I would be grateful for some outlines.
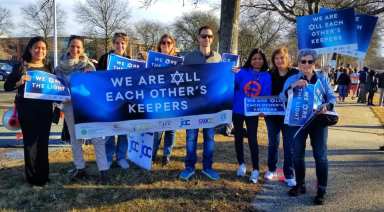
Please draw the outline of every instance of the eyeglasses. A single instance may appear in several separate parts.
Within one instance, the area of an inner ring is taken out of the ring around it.
[[[309,65],[314,64],[314,60],[301,60],[300,63],[303,64],[311,64]]]
[[[201,34],[203,35],[200,35],[201,38],[206,39],[207,38],[212,39],[213,37],[213,35]]]
[[[173,43],[169,41],[162,41],[161,44],[164,45],[171,45]]]

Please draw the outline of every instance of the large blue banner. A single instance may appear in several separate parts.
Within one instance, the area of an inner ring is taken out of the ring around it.
[[[285,106],[283,102],[281,100],[279,96],[259,96],[261,97],[249,98],[244,98],[245,114],[247,116],[256,116],[261,114],[268,115],[285,115]]]
[[[107,70],[119,70],[126,69],[124,70],[132,69],[136,69],[145,68],[145,61],[136,60],[130,59],[114,54],[109,54],[108,57]]]
[[[57,101],[62,101],[70,99],[70,95],[69,90],[55,75],[48,73],[44,71],[36,70],[28,70],[27,73],[28,79],[25,84],[24,98],[39,99]]]
[[[231,63],[219,63],[191,65],[163,68],[149,68],[138,71],[97,72],[85,73],[73,73],[70,82],[75,119],[76,138],[88,138],[121,134],[127,134],[127,132],[153,132],[167,130],[203,128],[207,128],[231,122],[231,115],[234,85],[234,75],[231,70]]]
[[[321,104],[322,104],[323,100],[324,93],[324,89],[321,84],[320,79],[314,84],[310,84],[305,87],[292,89],[288,91],[288,100],[284,123],[293,126],[303,126],[309,119],[313,113],[315,109],[316,111]]]
[[[357,41],[355,19],[355,13],[353,8],[331,11],[305,16],[297,17],[296,21],[297,23],[297,31],[298,45],[299,49],[313,49],[320,53],[332,53],[337,51],[350,50],[357,50]]]
[[[341,51],[337,51],[337,53],[359,58],[360,59],[364,59],[369,47],[370,42],[378,20],[378,17],[361,14],[355,14],[355,18],[356,32],[358,47],[355,51],[351,50]],[[333,11],[335,11],[334,9],[326,8],[320,8],[319,14],[320,13],[325,13]]]
[[[165,54],[159,53],[160,52],[149,51],[148,54],[146,67],[149,68],[150,68],[171,67],[172,66],[182,65],[183,63],[184,58],[182,57],[173,56]]]

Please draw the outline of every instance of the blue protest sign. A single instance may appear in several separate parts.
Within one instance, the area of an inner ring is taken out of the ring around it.
[[[285,117],[284,123],[293,126],[301,126],[305,125],[312,115],[314,110],[317,110],[319,106],[323,103],[324,99],[325,92],[320,80],[316,80],[318,81],[314,84],[310,84],[305,87],[292,89],[288,91],[288,100]]]
[[[146,66],[148,68],[157,68],[174,66],[183,64],[183,57],[172,56],[170,55],[159,53],[160,52],[149,51],[148,54]]]
[[[239,66],[240,61],[239,60],[239,55],[228,53],[223,53],[222,56],[222,61],[225,62],[230,62],[234,65],[232,66]]]
[[[261,97],[249,98],[244,98],[245,114],[247,116],[256,116],[261,114],[261,113],[265,115],[285,115],[285,106],[284,104],[279,97],[280,96],[259,96]]]
[[[28,70],[27,73],[28,79],[25,84],[24,98],[37,99],[49,100],[56,101],[63,101],[71,98],[69,90],[57,77],[56,75],[51,74],[44,71],[36,70]]]
[[[154,139],[153,137],[153,133],[129,133],[128,138],[128,145],[127,158],[134,163],[139,166],[147,170],[151,170],[152,164],[152,159],[153,143]]]
[[[108,58],[107,70],[121,70],[136,69],[145,68],[145,61],[136,60],[130,59],[114,54],[110,54],[109,53]]]
[[[326,53],[331,53],[344,50],[357,50],[357,42],[355,18],[355,14],[353,8],[343,9],[344,10],[331,11],[305,16],[297,17],[296,21],[297,27],[298,49],[315,49],[319,54]]]
[[[378,20],[378,17],[361,14],[355,14],[356,32],[358,48],[354,51],[353,50],[337,51],[337,53],[359,58],[360,59],[364,59],[369,47],[370,42]],[[330,12],[335,10],[328,8],[320,8],[319,14],[320,13],[325,13]]]
[[[138,72],[123,71],[105,72],[77,73],[72,74],[70,81],[75,118],[76,138],[88,138],[124,134],[128,132],[153,132],[166,130],[207,128],[231,122],[232,105],[234,86],[234,75],[231,70],[231,63],[216,63],[178,66],[158,69],[154,68],[142,69]]]

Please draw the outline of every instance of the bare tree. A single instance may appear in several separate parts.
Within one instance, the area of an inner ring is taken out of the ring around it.
[[[146,51],[153,49],[154,49],[157,43],[162,35],[163,34],[168,32],[168,28],[162,24],[158,22],[144,20],[146,21],[141,21],[135,24],[135,28],[136,36],[144,45]]]
[[[13,24],[11,20],[11,15],[10,10],[6,9],[7,8],[0,7],[0,36],[4,35],[10,32],[12,28]]]
[[[183,15],[182,17],[175,21],[173,25],[174,33],[180,48],[184,50],[190,50],[196,47],[197,43],[198,29],[204,25],[208,25],[212,28],[216,39],[218,36],[218,18],[213,15],[209,12],[192,12]],[[217,48],[217,42],[214,42],[212,46],[213,48]]]
[[[339,8],[338,9],[351,7],[355,8],[358,12],[362,12],[369,15],[376,15],[380,14],[384,12],[384,2],[381,0],[283,0],[244,0],[240,6],[244,9],[251,9],[259,11],[256,13],[261,13],[269,11],[277,13],[284,18],[289,21],[295,23],[296,21],[296,17],[311,14],[318,13],[321,7]]]
[[[270,12],[257,16],[253,16],[246,13],[241,16],[240,30],[239,34],[241,35],[239,38],[239,54],[243,62],[247,59],[248,55],[252,49],[256,48],[260,48],[266,51],[267,55],[270,55],[273,48],[279,44],[284,36],[285,38],[289,28],[286,22],[283,18],[279,17],[274,17],[272,13]]]
[[[92,32],[104,38],[104,47],[106,53],[108,51],[108,47],[109,41],[113,33],[119,30],[122,30],[126,28],[127,22],[130,16],[130,12],[128,8],[128,1],[120,0],[86,0],[85,3],[80,3],[76,10],[78,20],[85,25],[87,32],[92,28]]]
[[[47,40],[48,36],[53,34],[54,27],[53,10],[53,1],[47,0],[38,0],[34,3],[29,4],[25,7],[21,8],[22,13],[24,17],[22,24],[24,26],[25,32],[30,33],[35,36],[38,35],[42,36]],[[63,31],[65,23],[65,19],[66,15],[64,11],[58,8],[61,7],[57,5],[57,23],[58,31]]]

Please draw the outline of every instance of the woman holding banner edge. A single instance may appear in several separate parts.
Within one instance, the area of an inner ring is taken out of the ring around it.
[[[243,138],[243,124],[246,123],[248,142],[251,154],[253,170],[252,171],[249,180],[253,183],[257,183],[259,175],[259,154],[257,138],[258,120],[260,116],[245,116],[244,105],[244,98],[253,98],[259,96],[270,96],[271,92],[271,77],[268,71],[268,65],[266,57],[261,49],[256,48],[252,50],[245,64],[235,75],[235,87],[233,105],[233,115],[232,117],[234,126],[235,146],[236,154],[239,167],[237,171],[237,176],[245,176],[246,172],[246,167],[244,161]]]
[[[163,151],[162,164],[163,166],[169,164],[173,146],[174,146],[175,141],[175,137],[176,131],[174,130],[168,130],[170,131],[160,132],[156,132],[154,133],[154,137],[153,152],[152,161],[155,161],[157,156],[157,152],[159,148],[163,134],[164,136],[164,146]],[[161,53],[173,56],[177,56],[176,51],[176,41],[172,36],[168,34],[163,34],[165,35],[162,35],[157,45],[157,51]]]
[[[305,148],[306,140],[309,134],[310,139],[316,166],[316,174],[318,183],[317,188],[317,194],[314,199],[314,203],[318,205],[324,204],[324,199],[326,191],[328,176],[327,143],[328,127],[317,117],[307,127],[299,132],[293,139],[294,147],[294,165],[297,185],[288,191],[289,196],[297,196],[306,193],[305,182],[305,163],[304,159],[305,155]],[[315,72],[316,51],[304,49],[300,51],[298,57],[300,72],[288,78],[280,95],[281,99],[285,102],[287,102],[288,90],[305,87],[309,84],[315,84],[319,79],[325,91],[323,104],[316,111],[317,114],[323,114],[328,111],[332,111],[336,102],[336,98],[327,75],[322,72]],[[300,127],[296,126],[290,126],[289,129],[293,134],[297,132]]]
[[[117,135],[117,146],[115,143],[115,136],[110,136],[106,137],[106,141],[105,146],[107,159],[110,166],[112,165],[113,159],[113,155],[116,154],[116,159],[118,166],[122,169],[129,169],[129,164],[126,158],[127,154],[128,144],[127,135]],[[107,70],[108,59],[108,55],[112,53],[130,59],[130,56],[126,53],[126,49],[128,42],[128,37],[126,33],[118,32],[113,35],[112,41],[113,45],[113,50],[103,55],[99,58],[98,63],[97,70]]]
[[[53,112],[52,101],[24,98],[24,86],[27,79],[26,71],[29,69],[38,69],[36,70],[52,73],[50,66],[45,63],[47,52],[47,44],[43,37],[35,37],[30,39],[26,47],[22,56],[22,61],[19,65],[15,67],[11,74],[7,78],[4,85],[5,91],[11,91],[17,89],[17,92],[15,98],[15,104],[23,136],[24,150],[25,174],[26,179],[31,185],[40,186],[44,186],[49,180],[48,144],[52,120]]]
[[[280,132],[281,132],[283,141],[284,157],[283,169],[285,181],[290,188],[296,185],[296,182],[294,177],[293,158],[293,144],[292,142],[293,136],[288,129],[288,126],[284,122],[284,116],[275,115],[271,115],[265,117],[268,135],[268,170],[263,177],[267,180],[275,180],[277,177],[276,168],[277,170],[278,157],[279,151],[278,151],[280,140]],[[273,51],[271,59],[273,65],[270,71],[272,79],[272,96],[278,96],[283,88],[285,81],[291,76],[298,73],[298,70],[290,67],[290,65],[288,49],[284,47],[277,49]]]
[[[61,56],[58,65],[55,70],[56,75],[62,79],[66,83],[68,87],[71,73],[78,71],[86,72],[91,71],[95,71],[95,68],[93,64],[84,53],[84,39],[80,36],[73,35],[69,37],[67,53]],[[71,100],[63,101],[63,110],[70,137],[72,150],[72,154],[75,166],[72,175],[72,180],[79,180],[86,179],[87,175],[85,171],[85,162],[83,157],[82,142],[76,139],[75,130],[75,120],[73,108]],[[107,161],[105,149],[105,139],[101,138],[95,138],[91,139],[92,144],[93,142],[97,165],[100,172],[100,183],[105,183],[108,181],[107,172],[109,165]]]

